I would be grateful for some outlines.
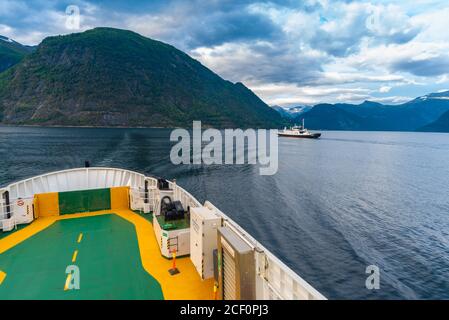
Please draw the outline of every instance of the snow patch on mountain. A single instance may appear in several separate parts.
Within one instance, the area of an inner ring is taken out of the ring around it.
[[[12,39],[2,36],[0,36],[0,40],[2,40],[9,43],[13,43],[14,41]]]

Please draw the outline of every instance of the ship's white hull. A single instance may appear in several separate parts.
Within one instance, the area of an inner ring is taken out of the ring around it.
[[[278,132],[278,136],[286,137],[299,138],[312,139],[316,139],[320,137],[321,133],[302,134],[288,133]]]

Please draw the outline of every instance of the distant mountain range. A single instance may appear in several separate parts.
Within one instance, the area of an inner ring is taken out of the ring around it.
[[[25,46],[7,37],[0,35],[0,72],[1,72],[7,69],[21,61],[25,56],[33,51],[34,47]]]
[[[433,132],[449,132],[449,110],[442,115],[435,121],[422,127],[418,129],[418,131]]]
[[[241,83],[232,83],[223,79],[200,63],[181,51],[167,44],[147,38],[130,31],[108,28],[97,28],[81,33],[46,38],[38,47],[25,46],[4,36],[0,36],[0,124],[33,125],[110,126],[132,126],[189,127],[193,120],[201,120],[205,126],[224,127],[281,127],[287,124],[301,123],[304,118],[309,129],[348,130],[429,131],[449,132],[449,91],[429,94],[400,105],[386,105],[369,101],[359,104],[320,104],[313,106],[269,107],[250,90]]]
[[[186,127],[191,126],[193,120],[201,120],[205,126],[226,127],[280,127],[285,122],[277,112],[268,106],[251,91],[241,83],[232,83],[223,79],[183,52],[167,44],[147,38],[130,31],[108,28],[97,28],[81,33],[46,38],[32,53],[17,58],[16,64],[0,74],[0,123],[7,124],[91,126],[135,126]],[[0,54],[0,61],[7,61],[7,57]],[[13,42],[2,39],[8,46]]]
[[[286,107],[276,106],[272,106],[272,108],[279,112],[282,117],[288,119],[292,119],[298,116],[299,115],[304,113],[312,109],[312,106],[298,106]]]
[[[359,105],[347,104],[319,104],[312,107],[308,111],[297,114],[290,117],[291,123],[300,123],[304,118],[309,129],[335,130],[362,130],[385,131],[440,131],[449,132],[449,91],[444,92],[434,93],[420,97],[406,103],[399,105],[385,105],[370,101],[366,101]],[[284,110],[279,111],[278,106],[275,109],[285,118]]]

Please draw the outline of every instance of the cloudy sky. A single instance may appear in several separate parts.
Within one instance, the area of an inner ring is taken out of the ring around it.
[[[275,0],[271,1],[183,0],[127,1],[118,0],[66,1],[38,0],[34,1],[0,0],[0,34],[30,45],[38,44],[45,36],[78,32],[98,26],[108,26],[133,30],[146,36],[169,43],[186,52],[226,79],[243,82],[269,104],[286,105],[313,104],[321,102],[347,102],[356,103],[368,100],[397,104],[427,93],[449,89],[449,2],[440,0],[384,1]],[[81,17],[79,31],[71,30],[67,20],[66,7],[73,4],[79,8]]]

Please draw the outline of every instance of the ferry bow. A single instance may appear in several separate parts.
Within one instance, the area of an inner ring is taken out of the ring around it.
[[[253,299],[325,299],[325,297],[293,271],[229,217],[208,201],[202,204],[174,181],[159,179],[123,169],[97,167],[93,168],[79,168],[48,173],[10,184],[0,189],[0,265],[0,299],[224,299],[228,300]]]

